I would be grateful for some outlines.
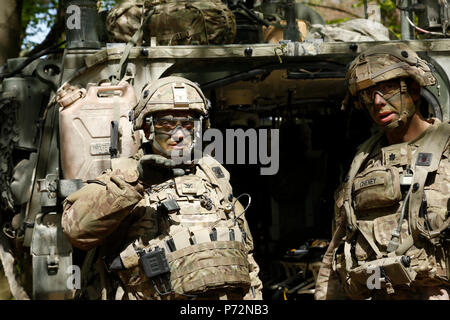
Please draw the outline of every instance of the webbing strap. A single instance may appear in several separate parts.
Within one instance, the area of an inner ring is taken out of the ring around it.
[[[245,248],[243,242],[231,241],[212,241],[214,242],[202,243],[187,247],[183,249],[172,252],[167,254],[167,258],[168,262],[172,261],[191,254],[196,252],[207,251],[217,249],[236,249],[245,252]]]
[[[205,16],[203,10],[202,11],[201,7],[196,6],[195,2],[190,5],[190,6],[198,10],[202,18],[203,22],[203,27],[204,31],[203,36],[205,37],[204,41],[206,41],[206,44],[209,44],[208,33]],[[203,33],[198,33],[201,34]]]
[[[208,229],[202,229],[198,230],[191,230],[191,231],[194,235],[195,239],[197,243],[206,243],[211,242],[210,233]]]
[[[129,269],[139,264],[139,256],[138,256],[134,247],[131,243],[125,250],[120,253],[120,257],[123,264],[126,269]]]
[[[246,284],[250,285],[250,277],[248,272],[240,271],[242,272],[236,271],[225,273],[211,275],[203,277],[195,281],[184,282],[182,285],[183,292],[194,292],[200,290],[209,286],[218,286],[222,285],[226,283],[230,284],[234,283],[239,284]]]
[[[126,61],[128,58],[131,48],[136,45],[139,39],[142,35],[144,26],[145,26],[155,11],[154,9],[148,12],[139,28],[134,34],[125,47],[124,51],[123,51],[121,59],[119,63],[119,66],[111,82],[114,84],[118,83],[122,78],[123,76],[123,66]]]
[[[373,79],[387,72],[400,67],[404,66],[408,66],[410,65],[403,61],[401,62],[400,62],[393,64],[388,67],[370,75],[370,79]]]
[[[172,41],[175,40],[179,40],[186,39],[193,36],[197,34],[199,34],[202,32],[192,32],[192,30],[186,30],[186,31],[174,33],[167,34],[158,36],[158,39],[163,40],[169,41],[169,45],[171,45]]]
[[[247,261],[242,257],[234,256],[236,257],[213,257],[209,259],[197,261],[186,266],[171,271],[171,280],[173,280],[190,274],[205,268],[209,268],[223,266],[229,266],[233,265],[247,267],[248,265]]]
[[[362,228],[357,227],[359,228],[358,229],[364,237],[374,251],[376,255],[377,259],[381,259],[383,256],[378,247],[373,240],[373,237],[367,234],[367,231]]]
[[[431,153],[431,161],[429,165],[418,165],[416,160],[414,164],[414,170],[413,185],[419,186],[414,193],[414,190],[413,191],[410,197],[409,206],[409,226],[414,240],[417,241],[420,234],[429,240],[438,236],[450,223],[450,217],[443,223],[439,229],[431,231],[424,230],[419,224],[418,220],[424,189],[424,187],[428,173],[436,171],[438,169],[441,158],[450,137],[450,123],[447,122],[440,125],[430,133],[426,137],[421,145],[416,152],[415,159],[417,159],[421,153]]]
[[[347,241],[345,241],[344,246],[344,253],[345,263],[345,267],[348,273],[350,271],[353,264],[352,262],[351,251],[351,244]]]

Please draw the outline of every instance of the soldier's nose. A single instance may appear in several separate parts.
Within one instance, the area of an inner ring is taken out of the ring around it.
[[[184,135],[181,129],[179,129],[175,131],[172,136],[172,140],[177,141],[175,142],[180,142],[184,139]]]
[[[374,105],[379,108],[380,108],[386,105],[386,102],[384,98],[377,92],[375,92],[374,97]]]

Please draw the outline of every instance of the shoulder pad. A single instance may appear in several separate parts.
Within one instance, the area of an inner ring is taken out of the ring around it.
[[[228,182],[230,179],[230,174],[216,159],[211,156],[207,155],[198,160],[198,164],[202,167],[208,167],[214,174],[217,179],[220,179],[225,178]]]
[[[135,159],[122,157],[124,158],[117,158],[111,159],[111,165],[113,174],[121,175],[127,183],[133,183],[137,181],[139,176],[139,173],[137,169],[138,163],[139,162]]]
[[[218,186],[221,192],[222,199],[228,199],[229,196],[233,194],[231,185],[229,181],[230,179],[230,175],[228,171],[216,160],[210,156],[205,156],[199,160],[197,165],[203,170],[210,180],[210,182]]]

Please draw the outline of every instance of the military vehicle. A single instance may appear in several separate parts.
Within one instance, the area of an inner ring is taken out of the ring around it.
[[[255,240],[255,256],[261,267],[261,279],[268,285],[275,283],[273,262],[289,248],[296,248],[307,240],[315,238],[330,239],[333,213],[333,193],[345,173],[358,145],[374,130],[366,116],[351,109],[341,111],[341,103],[346,94],[345,79],[346,66],[359,52],[384,41],[404,41],[433,66],[439,83],[434,87],[423,89],[422,96],[430,107],[424,113],[448,121],[450,114],[450,41],[447,37],[449,9],[435,1],[401,1],[402,39],[387,37],[382,40],[362,38],[346,41],[332,40],[328,37],[309,37],[303,35],[326,24],[315,11],[292,1],[266,1],[266,8],[258,8],[251,2],[225,1],[236,15],[237,33],[234,43],[219,45],[157,45],[153,38],[145,45],[107,42],[105,35],[104,20],[107,12],[97,12],[95,1],[67,1],[80,8],[82,22],[80,29],[67,27],[65,46],[55,45],[30,58],[9,59],[0,71],[1,158],[0,175],[1,197],[1,242],[0,255],[12,294],[17,299],[72,299],[74,288],[80,287],[79,270],[86,254],[72,247],[62,232],[60,222],[63,199],[110,166],[110,158],[131,155],[136,149],[141,136],[130,131],[129,111],[146,82],[170,75],[183,76],[199,84],[211,102],[211,123],[222,132],[228,128],[279,129],[279,168],[275,175],[261,175],[259,169],[267,164],[224,164],[231,174],[235,194],[248,193],[254,198],[246,215]],[[277,26],[278,35],[271,42],[263,37],[262,27]],[[414,28],[429,38],[416,40]],[[284,24],[270,18],[280,13]],[[413,13],[420,19],[418,25],[413,27]],[[302,19],[310,23],[301,25],[297,22]]]

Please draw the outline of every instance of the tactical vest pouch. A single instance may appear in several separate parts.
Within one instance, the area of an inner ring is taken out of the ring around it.
[[[355,177],[353,187],[353,192],[354,198],[353,198],[355,210],[363,210],[393,206],[401,200],[401,194],[398,169],[394,167],[374,167],[376,168],[371,168],[362,172]]]
[[[243,243],[235,241],[214,241],[216,242],[203,243],[185,248],[168,254],[168,260],[172,270],[171,279],[174,292],[193,293],[203,292],[209,289],[220,288],[225,286],[238,287],[250,287],[250,282],[247,258]]]
[[[107,18],[107,27],[111,40],[115,42],[128,42],[139,27],[142,20],[143,12],[147,13],[151,10],[155,10],[147,26],[144,27],[144,39],[148,44],[151,37],[156,37],[158,45],[182,45],[199,44],[203,45],[214,44],[226,44],[233,43],[236,32],[236,22],[233,14],[224,3],[219,0],[194,0],[189,1],[161,0],[138,1],[134,0],[121,3],[111,10]]]
[[[247,259],[247,252],[242,242],[234,241],[211,241],[189,246],[172,252],[166,253],[166,258],[170,268],[170,285],[175,295],[182,296],[186,294],[198,294],[211,289],[220,288],[242,288],[245,292],[250,288],[251,282],[249,274],[249,267]],[[158,299],[159,297],[151,282],[144,272],[143,268],[135,264],[126,270],[118,272],[120,276],[130,293],[138,294],[150,299]]]
[[[374,285],[374,289],[381,289],[377,287],[377,280],[385,280],[382,282],[389,282],[393,285],[401,285],[410,284],[416,278],[416,272],[409,267],[408,256],[395,256],[367,262],[357,268],[351,269],[348,273],[352,281],[355,281],[361,284],[366,284],[370,283]],[[373,279],[375,281],[371,281],[369,278]]]

